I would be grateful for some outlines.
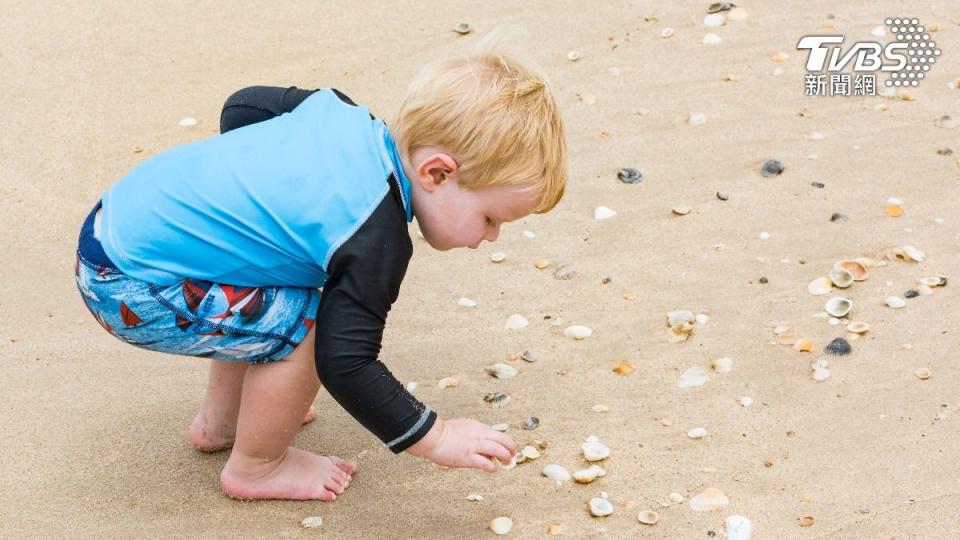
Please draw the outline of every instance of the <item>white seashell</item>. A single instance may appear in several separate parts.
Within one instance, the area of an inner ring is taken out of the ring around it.
[[[692,429],[687,432],[687,436],[692,439],[699,439],[704,438],[707,434],[707,430],[702,427],[698,427]]]
[[[667,323],[669,327],[675,327],[683,324],[692,322],[696,320],[692,311],[682,310],[678,310],[676,311],[671,311],[667,313]]]
[[[302,527],[307,528],[318,528],[322,526],[323,521],[321,516],[311,516],[304,518],[301,522]]]
[[[502,363],[497,363],[485,368],[486,373],[499,379],[508,379],[518,375],[518,370],[514,367],[510,365]]]
[[[569,61],[576,61],[580,59],[582,54],[578,51],[574,50],[569,52],[568,52],[566,56]]]
[[[477,494],[471,494],[466,497],[467,500],[476,502],[484,500],[484,496]]]
[[[919,282],[921,284],[932,288],[944,286],[946,285],[948,280],[945,276],[941,276],[929,276],[921,278]]]
[[[752,532],[752,522],[747,518],[740,515],[730,515],[724,520],[726,540],[750,540]]]
[[[727,373],[731,371],[733,362],[731,358],[727,357],[722,357],[715,359],[711,362],[710,366],[715,372],[720,373]]]
[[[852,300],[842,297],[832,297],[825,303],[825,311],[829,314],[835,317],[842,317],[848,314],[851,310],[853,306]]]
[[[929,368],[918,368],[914,373],[917,378],[921,380],[926,380],[930,378],[931,372]]]
[[[522,449],[521,454],[528,460],[535,460],[541,456],[540,452],[534,447],[529,444]]]
[[[438,388],[443,389],[458,386],[459,382],[456,378],[452,377],[447,377],[438,381]]]
[[[829,278],[833,285],[837,286],[839,288],[846,288],[853,284],[854,280],[853,274],[849,271],[843,268],[833,268],[829,274]]]
[[[673,28],[668,27],[661,29],[660,36],[661,38],[665,39],[669,38],[673,36],[675,32]]]
[[[847,331],[859,334],[865,332],[869,330],[870,326],[869,324],[865,322],[854,321],[849,323],[846,327]]]
[[[184,117],[179,121],[179,125],[185,127],[193,126],[197,124],[198,122],[195,118],[191,117]]]
[[[592,482],[599,477],[605,476],[606,472],[603,468],[597,465],[592,465],[586,469],[576,471],[573,475],[573,479],[578,483],[587,484]]]
[[[499,263],[505,261],[506,257],[505,253],[501,252],[494,252],[491,256],[491,261],[495,263]]]
[[[839,319],[835,317],[830,317],[832,318],[828,319],[828,324],[832,326],[838,326],[840,323],[840,319]]]
[[[752,398],[748,396],[742,396],[738,398],[738,401],[742,407],[749,407],[753,402],[753,398]]]
[[[640,511],[637,517],[639,522],[648,525],[655,525],[658,521],[658,516],[657,512],[653,511],[645,510],[647,511]]]
[[[713,33],[709,33],[704,36],[702,43],[704,44],[713,45],[718,44],[722,42],[722,38],[718,35]]]
[[[747,19],[749,15],[747,11],[740,7],[735,7],[727,13],[727,20],[738,21]]]
[[[923,262],[925,258],[925,254],[923,251],[916,248],[910,245],[903,246],[903,250],[907,255],[911,259],[917,262]]]
[[[683,388],[699,387],[704,385],[709,379],[707,372],[703,368],[697,367],[690,367],[680,377],[678,381],[678,387]]]
[[[466,307],[475,307],[477,306],[477,302],[469,298],[463,297],[461,297],[457,302],[459,306]]]
[[[896,197],[889,197],[887,201],[888,206],[889,205],[901,205],[901,206],[905,204],[905,202],[903,199]]]
[[[713,13],[705,16],[703,22],[706,27],[716,28],[720,27],[724,25],[726,21],[726,16],[722,13]]]
[[[816,295],[820,296],[830,294],[832,283],[830,278],[822,277],[811,281],[808,285],[808,292],[812,295]]]
[[[824,368],[816,368],[813,372],[812,377],[814,380],[822,382],[829,378],[831,373],[828,369]]]
[[[811,370],[821,369],[825,369],[829,367],[829,361],[825,358],[820,358],[812,362],[810,366]]]
[[[770,233],[764,231],[759,234],[759,238],[762,240],[766,240],[770,238]]]
[[[533,231],[527,230],[523,230],[525,231],[522,231],[523,236],[529,239],[532,239],[536,237],[536,235]]]
[[[697,324],[704,325],[708,323],[710,319],[709,315],[702,313],[696,315],[695,319],[697,323]]]
[[[413,393],[416,389],[418,387],[418,383],[415,381],[409,381],[406,386],[405,389],[406,387],[407,392]]]
[[[508,317],[505,324],[505,329],[515,330],[525,328],[529,323],[526,318],[519,314],[513,314]]]
[[[610,412],[609,411],[609,407],[606,405],[601,404],[597,404],[591,407],[593,412],[602,413]]]
[[[688,124],[692,126],[697,126],[705,124],[707,120],[706,114],[701,112],[690,112],[688,118]]]
[[[580,444],[585,460],[592,462],[601,461],[609,457],[610,451],[606,446],[598,441],[593,441]]]
[[[550,464],[545,466],[541,474],[557,482],[562,482],[569,481],[571,478],[569,471],[560,465],[556,464]]]
[[[708,487],[702,492],[691,499],[689,503],[691,510],[698,512],[706,512],[721,509],[729,504],[729,498],[719,489],[712,487]]]
[[[875,27],[871,29],[870,34],[875,37],[884,37],[886,34],[886,30],[884,26],[880,25],[881,26],[875,26]]]
[[[494,457],[494,461],[504,470],[511,470],[516,467],[517,463],[519,462],[518,455],[513,455],[510,460],[506,463],[502,463],[498,458]]]
[[[509,533],[513,526],[513,521],[508,517],[498,517],[489,522],[489,529],[497,535],[505,535]]]
[[[682,503],[685,499],[683,495],[677,492],[670,492],[669,497],[673,502],[678,504]]]
[[[604,206],[600,206],[594,209],[594,219],[599,221],[611,218],[616,215],[616,211]]]
[[[905,299],[897,296],[890,296],[886,298],[886,303],[889,307],[897,309],[905,307],[906,303]]]
[[[491,426],[491,428],[495,430],[495,431],[504,432],[508,430],[509,428],[509,424],[505,423],[499,423]]]
[[[827,137],[821,132],[817,131],[812,131],[806,135],[806,139],[809,140],[814,140],[816,141],[823,140]]]
[[[579,325],[574,325],[569,327],[564,330],[564,336],[571,337],[576,340],[581,340],[586,338],[592,336],[592,330],[587,327]]]
[[[604,517],[612,514],[614,509],[612,504],[606,499],[598,497],[590,499],[589,503],[590,513],[595,517]]]

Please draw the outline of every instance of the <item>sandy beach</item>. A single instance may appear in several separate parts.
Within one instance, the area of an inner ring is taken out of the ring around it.
[[[0,347],[0,537],[9,538],[251,537],[264,538],[493,538],[487,524],[498,515],[513,519],[512,538],[543,538],[553,523],[564,538],[723,538],[725,517],[740,514],[752,522],[753,538],[946,538],[960,536],[960,296],[955,281],[908,299],[924,276],[960,276],[960,129],[936,120],[960,111],[960,4],[813,0],[742,3],[739,17],[713,29],[703,24],[710,1],[694,2],[583,2],[396,4],[384,2],[193,3],[7,3],[0,26],[4,137],[0,138],[3,254]],[[511,425],[507,432],[520,446],[545,441],[540,459],[495,474],[443,469],[406,455],[394,456],[322,390],[315,404],[320,416],[294,440],[299,448],[359,461],[350,489],[335,502],[236,502],[219,491],[218,474],[228,456],[193,450],[185,432],[202,400],[208,361],[147,352],[122,343],[104,332],[88,314],[72,281],[78,227],[101,194],[130,168],[167,148],[216,135],[221,104],[235,90],[256,84],[338,88],[382,118],[391,117],[408,81],[425,62],[468,52],[496,27],[515,30],[505,45],[536,61],[551,78],[567,127],[570,162],[566,196],[553,212],[505,225],[499,241],[474,250],[434,251],[409,228],[416,250],[387,326],[382,358],[401,381],[418,381],[415,395],[443,415]],[[804,34],[836,34],[854,40],[890,41],[870,34],[889,17],[914,16],[928,26],[942,54],[920,85],[893,96],[805,96],[806,52],[795,49]],[[587,467],[579,445],[592,434],[610,449],[605,476],[587,485],[554,482],[540,474],[550,462],[574,471]],[[836,260],[874,258],[869,278],[821,297],[808,293],[808,283],[829,273]],[[678,309],[706,315],[683,342],[668,341],[667,313]],[[718,488],[730,501],[724,508],[698,513],[689,501],[707,488]],[[853,311],[835,326],[820,314],[831,295],[853,299]],[[603,491],[614,505],[613,515],[592,518],[586,504]],[[924,252],[923,260],[884,260],[884,250],[910,245]],[[813,345],[811,353],[777,342],[778,325]],[[483,370],[498,361],[515,366],[520,375],[499,381]],[[677,381],[694,366],[710,377],[702,386],[681,388]],[[838,336],[850,340],[850,355],[823,355],[826,345]],[[497,390],[513,397],[507,406],[493,409],[482,397]],[[568,325],[586,325],[594,334],[582,341],[563,336]],[[843,327],[847,321],[867,321],[871,329],[854,339]],[[830,378],[816,382],[810,363],[826,357]],[[770,158],[783,162],[783,174],[765,178],[760,168]],[[643,172],[639,184],[617,180],[625,166]],[[522,330],[504,328],[513,313],[530,321]],[[719,356],[733,359],[727,374],[709,368]],[[655,526],[637,522],[641,509],[659,513]],[[553,277],[559,263],[576,268],[571,280]],[[319,530],[300,526],[308,515],[324,518]],[[593,218],[600,205],[617,212],[609,220]],[[454,389],[436,387],[444,376],[461,381]],[[887,307],[890,295],[905,299],[903,309]],[[459,21],[472,25],[469,35],[451,31]],[[530,415],[540,420],[534,431],[520,428]],[[635,369],[626,375],[612,371],[623,360]],[[708,431],[700,440],[687,437],[698,426]],[[458,306],[461,296],[477,301],[476,308]],[[903,215],[888,215],[891,196]],[[528,350],[536,362],[514,359]]]

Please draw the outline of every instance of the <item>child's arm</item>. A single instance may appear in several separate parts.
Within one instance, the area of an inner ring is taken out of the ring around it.
[[[252,86],[240,90],[231,95],[224,104],[221,112],[220,125],[221,134],[242,127],[270,119],[293,110],[308,97],[319,90],[305,90],[294,87]],[[356,105],[349,97],[335,89],[331,89],[339,99],[350,105]]]

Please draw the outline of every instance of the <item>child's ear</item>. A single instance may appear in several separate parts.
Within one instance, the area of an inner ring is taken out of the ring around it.
[[[458,168],[456,161],[446,153],[436,153],[428,156],[421,162],[417,168],[417,173],[418,179],[422,187],[427,191],[431,191],[437,186],[447,179],[450,175],[456,172]]]

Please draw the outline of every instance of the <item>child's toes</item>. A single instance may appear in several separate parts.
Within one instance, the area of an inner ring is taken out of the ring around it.
[[[340,469],[347,474],[351,475],[355,472],[357,468],[357,464],[348,462],[340,458],[334,456],[330,456],[331,461]]]

